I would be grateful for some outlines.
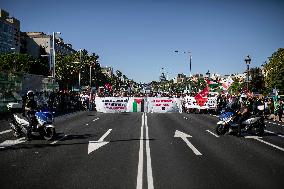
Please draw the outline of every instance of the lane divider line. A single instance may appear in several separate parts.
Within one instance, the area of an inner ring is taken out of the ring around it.
[[[267,130],[265,130],[265,132],[277,135],[278,136],[284,138],[284,135],[278,134],[274,132]]]
[[[219,136],[209,130],[206,130],[207,132],[218,138],[219,138]]]
[[[152,170],[151,157],[149,141],[148,125],[147,120],[147,115],[145,112],[145,119],[146,135],[146,148],[147,164],[147,177],[148,185],[148,189],[154,189],[153,180]]]
[[[58,140],[51,143],[49,144],[53,145],[60,141],[69,135],[64,135],[63,137]]]
[[[7,130],[0,132],[0,135],[11,132],[13,130],[10,129],[8,130]]]
[[[137,178],[137,182],[136,189],[142,189],[143,183],[143,154],[144,156],[143,148],[144,150],[143,143],[144,143],[143,140],[144,120],[145,122],[144,117],[145,116],[143,112],[142,117],[142,123],[140,131],[141,130],[140,140],[139,155],[138,165]]]
[[[284,148],[282,148],[280,147],[270,143],[263,140],[261,140],[261,137],[253,136],[246,136],[245,138],[255,139],[256,140],[260,142],[268,145],[275,148],[284,152]]]
[[[96,121],[100,119],[99,118],[96,118],[92,121]]]
[[[145,113],[142,114],[142,119],[141,132],[140,139],[139,156],[138,165],[137,178],[137,182],[136,189],[142,189],[143,187],[143,173],[144,151],[144,128],[145,126],[145,130],[146,148],[146,158],[147,180],[147,184],[148,184],[147,188],[150,189],[154,189],[153,179],[152,170],[151,157],[149,139],[149,134],[147,120],[147,114]]]

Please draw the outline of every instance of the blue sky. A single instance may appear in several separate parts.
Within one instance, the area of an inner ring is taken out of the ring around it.
[[[209,70],[213,73],[226,74],[243,72],[246,68],[244,61],[245,56],[249,54],[252,58],[251,67],[260,66],[274,52],[279,48],[284,46],[284,1],[278,0],[175,0],[71,0],[51,0],[47,1],[25,0],[0,0],[0,7],[21,21],[21,31],[42,31],[49,34],[55,31],[60,31],[65,42],[71,43],[76,50],[84,48],[91,52],[99,54],[101,64],[120,70],[129,77],[139,82],[147,82],[157,79],[163,66],[171,79],[179,73],[189,74],[189,58],[184,54],[175,54],[175,50],[192,51],[192,73],[205,73]]]

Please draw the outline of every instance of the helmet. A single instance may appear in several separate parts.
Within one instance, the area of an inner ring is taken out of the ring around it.
[[[247,98],[247,95],[246,94],[242,94],[241,97],[242,98]]]
[[[34,96],[34,92],[31,90],[30,89],[27,93],[27,97],[29,97]]]
[[[239,101],[240,99],[240,102],[246,101],[247,99],[247,95],[245,94],[243,94],[241,95]]]

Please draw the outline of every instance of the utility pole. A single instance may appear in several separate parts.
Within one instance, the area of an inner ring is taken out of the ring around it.
[[[192,56],[190,51],[183,51],[184,54],[188,53],[189,54],[189,58],[190,62],[189,60],[190,66],[190,73],[189,77],[193,76],[192,75],[191,70],[192,72]],[[179,50],[176,50],[173,52],[178,53],[179,53]]]
[[[53,37],[53,42],[51,43],[53,43],[52,47],[53,61],[53,74],[52,75],[55,83],[56,72],[55,74],[55,63],[56,65],[55,56],[56,52],[55,47],[55,34],[62,34],[59,32],[53,32],[53,34],[52,39]]]

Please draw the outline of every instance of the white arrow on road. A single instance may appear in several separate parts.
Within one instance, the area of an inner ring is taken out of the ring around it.
[[[112,130],[113,129],[109,129],[98,141],[89,141],[88,150],[88,154],[89,154],[94,151],[105,145],[109,143],[109,142],[103,140],[110,134],[110,133]]]
[[[197,155],[203,155],[188,141],[187,137],[192,137],[192,136],[177,130],[176,129],[174,137],[178,137],[182,139],[188,146],[189,147],[190,147],[193,152]]]

